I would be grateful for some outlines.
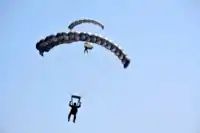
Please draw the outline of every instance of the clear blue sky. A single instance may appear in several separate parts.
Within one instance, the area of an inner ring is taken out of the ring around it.
[[[1,20],[0,31],[1,40],[0,51],[0,58],[1,62],[0,69],[1,73],[0,80],[0,133],[125,133],[198,133],[200,125],[199,121],[200,107],[199,91],[200,87],[200,2],[193,0],[118,0],[79,0],[75,1],[71,0],[26,0],[2,0],[0,3],[0,16]],[[64,45],[57,47],[50,52],[46,54],[44,58],[40,57],[35,47],[36,42],[43,36],[49,35],[53,33],[67,31],[67,27],[70,22],[80,18],[91,18],[101,21],[105,26],[104,32],[98,27],[91,25],[83,25],[76,28],[76,30],[88,31],[98,33],[112,40],[123,47],[132,59],[132,63],[128,69],[124,70],[119,60],[109,52],[103,48],[97,46],[88,55],[84,55],[82,43],[77,43],[73,45]],[[68,102],[72,93],[80,94],[83,98],[83,103],[82,107],[79,111],[76,124],[68,123],[67,116],[69,111]]]

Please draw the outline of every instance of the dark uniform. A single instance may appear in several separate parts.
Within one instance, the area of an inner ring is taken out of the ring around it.
[[[68,121],[70,121],[70,119],[71,115],[75,115],[74,116],[73,122],[75,123],[76,117],[77,111],[78,113],[78,109],[79,107],[80,109],[81,105],[80,103],[77,107],[76,103],[72,104],[71,100],[69,104],[69,105],[71,108],[70,112],[68,116]]]

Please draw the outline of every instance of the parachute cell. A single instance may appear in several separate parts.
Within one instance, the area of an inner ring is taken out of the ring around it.
[[[68,29],[72,30],[72,29],[78,25],[82,24],[83,23],[91,23],[99,26],[103,29],[104,29],[104,25],[99,22],[95,20],[89,19],[79,19],[81,20],[77,20],[71,23],[68,27]]]
[[[69,44],[75,42],[81,41],[86,42],[97,44],[104,47],[109,50],[118,57],[121,61],[125,69],[126,68],[129,66],[130,62],[130,60],[126,54],[120,47],[109,40],[100,36],[84,32],[72,32],[64,33],[66,32],[63,32],[59,33],[55,34],[57,35],[52,35],[48,36],[44,39],[40,40],[36,45],[36,48],[39,52],[42,57],[44,52],[48,52],[53,48],[61,44]]]

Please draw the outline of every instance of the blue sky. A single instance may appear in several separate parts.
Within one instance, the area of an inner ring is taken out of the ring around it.
[[[126,0],[120,1],[108,0],[79,0],[75,1],[59,0],[54,1],[50,0],[14,0],[2,0],[0,3],[0,16],[1,20],[0,31],[1,38],[0,53],[1,63],[0,68],[1,74],[0,78],[1,82],[0,91],[0,133],[7,133],[104,133],[195,133],[200,132],[199,124],[200,114],[199,98],[200,92],[200,53],[200,40],[199,36],[200,32],[200,2],[193,0],[148,0]],[[88,55],[84,55],[82,43],[74,43],[74,45],[64,45],[57,47],[50,52],[46,54],[44,58],[40,57],[35,47],[36,42],[43,37],[58,32],[68,31],[67,27],[69,23],[80,18],[89,18],[101,21],[105,26],[104,32],[98,27],[86,24],[81,26],[76,27],[76,30],[98,33],[112,40],[121,46],[128,53],[132,60],[130,67],[124,70],[119,60],[109,52],[103,48],[97,46]],[[78,114],[76,124],[67,122],[67,116],[69,111],[68,102],[72,93],[76,93],[82,96],[83,105]]]

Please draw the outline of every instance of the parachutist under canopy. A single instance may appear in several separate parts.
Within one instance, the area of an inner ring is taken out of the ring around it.
[[[69,103],[69,105],[71,108],[70,112],[68,116],[68,121],[70,121],[71,114],[72,115],[74,116],[73,121],[75,124],[76,117],[77,111],[78,113],[78,108],[82,107],[81,106],[81,102],[80,101],[81,97],[79,96],[72,95],[71,100]],[[76,103],[77,102],[73,103],[73,98],[79,99],[78,100],[78,104]]]
[[[73,121],[75,124],[76,117],[77,111],[78,113],[78,108],[82,107],[81,106],[81,104],[77,105],[75,104],[77,103],[72,104],[71,100],[69,104],[69,105],[71,108],[71,110],[68,116],[68,121],[70,121],[71,114],[72,115],[74,115]]]
[[[88,54],[88,50],[92,50],[93,49],[93,45],[91,43],[87,42],[85,42],[84,49],[84,53],[86,53],[87,52]]]

